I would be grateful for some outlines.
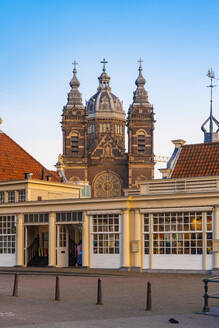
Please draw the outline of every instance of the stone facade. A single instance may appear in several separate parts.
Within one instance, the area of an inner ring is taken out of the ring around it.
[[[58,165],[63,171],[67,179],[74,182],[83,181],[90,183],[92,197],[108,197],[121,196],[124,188],[137,186],[140,180],[153,178],[154,167],[153,140],[154,119],[153,108],[148,101],[147,91],[144,89],[145,81],[142,75],[142,68],[140,62],[139,71],[139,75],[136,81],[137,88],[134,93],[133,102],[129,109],[127,120],[122,103],[111,91],[110,82],[110,78],[106,72],[104,60],[103,71],[99,78],[99,84],[96,94],[91,97],[84,107],[79,89],[80,84],[76,76],[76,62],[73,72],[73,78],[70,83],[71,91],[69,92],[67,105],[63,109],[62,120],[63,142],[63,155],[60,156]],[[126,124],[128,128],[128,141],[129,147],[128,154],[125,150],[125,128]]]

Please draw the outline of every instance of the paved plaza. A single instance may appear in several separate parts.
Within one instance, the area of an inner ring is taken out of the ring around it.
[[[12,297],[14,275],[0,271],[0,327],[37,327],[44,328],[51,327],[58,328],[76,327],[80,328],[89,327],[140,327],[168,327],[172,326],[183,327],[219,327],[219,317],[207,316],[197,314],[203,307],[203,280],[205,276],[201,275],[164,273],[132,273],[104,270],[98,271],[77,269],[79,270],[65,270],[64,273],[74,275],[70,276],[60,276],[60,291],[61,301],[54,301],[55,289],[55,273],[47,275],[41,275],[34,271],[30,275],[19,273],[19,297]],[[152,312],[145,312],[146,285],[149,280],[152,286]],[[102,277],[103,306],[96,306],[97,284],[98,277]],[[210,306],[219,306],[219,300],[210,300]],[[178,325],[167,322],[172,317],[179,321]],[[210,285],[210,291],[214,289],[216,285]],[[49,270],[43,270],[45,274]]]

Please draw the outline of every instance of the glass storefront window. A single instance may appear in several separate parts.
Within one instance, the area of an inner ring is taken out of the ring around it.
[[[120,236],[119,231],[120,233],[119,224],[119,215],[115,214],[116,215],[112,214],[108,215],[95,215],[92,217],[93,239],[93,253],[96,254],[119,254],[120,252]]]
[[[203,230],[202,213],[200,212],[190,211],[192,212],[153,213],[153,254],[203,254]],[[207,212],[207,221],[206,225],[207,231],[207,254],[212,253],[212,212]],[[149,254],[149,215],[147,212],[144,216],[144,254]]]

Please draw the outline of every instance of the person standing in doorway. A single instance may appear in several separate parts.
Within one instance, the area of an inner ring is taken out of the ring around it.
[[[80,240],[77,246],[77,264],[78,266],[82,266],[82,241]]]

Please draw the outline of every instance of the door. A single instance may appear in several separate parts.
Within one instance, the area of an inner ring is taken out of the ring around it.
[[[57,266],[60,267],[68,267],[69,263],[69,253],[68,246],[69,242],[68,240],[69,236],[68,231],[68,227],[65,225],[58,225],[58,234],[57,253]]]

